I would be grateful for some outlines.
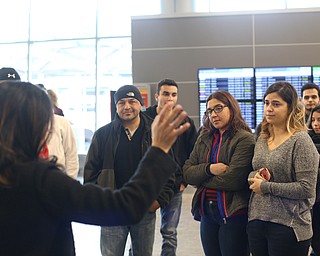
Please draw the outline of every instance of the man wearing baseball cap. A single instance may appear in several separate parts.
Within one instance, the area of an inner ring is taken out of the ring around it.
[[[118,89],[114,95],[114,101],[116,105],[116,114],[113,121],[97,130],[94,135],[88,152],[84,169],[84,183],[88,182],[95,183],[101,186],[116,189],[121,188],[134,174],[139,162],[151,144],[151,123],[154,121],[141,112],[143,104],[143,100],[140,91],[134,85],[124,85]],[[102,255],[123,255],[125,248],[127,237],[129,233],[131,238],[133,255],[137,255],[152,256],[155,229],[156,211],[159,207],[165,207],[169,202],[173,195],[174,179],[173,175],[156,200],[149,209],[149,211],[140,222],[134,225],[128,226],[102,227],[101,231],[100,246]]]
[[[19,75],[17,71],[13,68],[9,67],[4,67],[0,69],[0,81],[7,80],[19,80],[19,81],[21,80]]]

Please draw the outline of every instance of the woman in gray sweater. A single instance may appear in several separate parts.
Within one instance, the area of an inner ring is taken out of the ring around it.
[[[249,203],[249,221],[247,229],[252,256],[277,255],[303,256],[308,254],[312,234],[311,217],[311,208],[315,201],[315,193],[318,169],[319,155],[310,137],[306,131],[303,106],[299,102],[298,95],[294,87],[286,82],[275,82],[268,88],[264,96],[264,115],[261,134],[257,141],[252,162],[254,171],[249,174],[250,189],[253,191]]]

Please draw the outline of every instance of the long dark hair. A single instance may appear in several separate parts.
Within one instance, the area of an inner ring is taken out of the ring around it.
[[[312,126],[312,119],[313,115],[315,112],[320,113],[320,105],[317,106],[311,110],[307,124],[308,128],[309,128],[308,132],[311,138],[317,149],[319,154],[320,154],[320,134],[316,134],[313,129]],[[320,167],[320,162],[319,165]]]
[[[299,131],[306,131],[307,129],[305,122],[305,117],[304,119],[305,112],[303,104],[300,101],[296,89],[289,83],[285,81],[279,81],[270,85],[267,89],[264,95],[263,99],[265,99],[267,95],[273,93],[277,93],[281,98],[283,100],[287,103],[288,107],[288,111],[289,113],[286,125],[287,131],[292,134]],[[261,133],[265,136],[262,138],[267,139],[273,136],[273,125],[269,124],[264,116],[261,127],[262,127]]]
[[[312,125],[312,117],[314,112],[316,112],[320,113],[320,105],[317,106],[311,110],[309,117],[309,119],[305,121],[307,121],[307,127],[311,130],[313,130]]]
[[[206,101],[206,106],[211,99],[216,99],[220,101],[225,104],[229,108],[230,112],[229,131],[233,134],[242,129],[251,132],[253,131],[250,128],[246,123],[242,115],[241,110],[237,101],[229,92],[223,90],[219,90],[209,95]],[[203,127],[204,132],[208,132],[215,131],[216,129],[211,123],[208,116],[204,114],[203,119]]]
[[[24,163],[33,161],[38,159],[39,152],[47,141],[52,123],[53,113],[51,102],[46,92],[37,86],[30,83],[15,81],[4,81],[0,83],[0,170],[0,175],[6,178],[8,178],[10,166],[14,163]]]

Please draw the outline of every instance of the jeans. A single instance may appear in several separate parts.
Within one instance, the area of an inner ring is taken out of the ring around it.
[[[175,193],[169,204],[165,207],[160,209],[161,217],[161,224],[160,231],[162,235],[162,245],[161,256],[172,256],[176,255],[177,243],[177,227],[179,223],[181,213],[182,201],[182,191],[177,192],[179,193]]]
[[[102,256],[120,256],[124,255],[127,237],[130,232],[132,247],[132,254],[135,256],[152,256],[155,229],[156,213],[147,213],[144,217],[138,224],[130,226],[101,227],[101,233],[100,244]]]
[[[246,232],[247,218],[247,214],[241,214],[228,218],[225,223],[220,215],[219,210],[217,205],[211,201],[205,200],[203,208],[203,215],[201,219],[200,230],[201,240],[203,248],[205,255],[210,256],[248,256],[249,254],[248,241]]]
[[[253,256],[307,256],[309,250],[311,239],[303,241],[298,242],[296,238],[295,234],[292,228],[287,226],[275,223],[264,221],[257,220],[253,220],[248,223],[247,228],[250,250]]]

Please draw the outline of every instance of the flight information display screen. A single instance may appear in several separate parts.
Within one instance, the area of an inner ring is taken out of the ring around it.
[[[237,100],[241,100],[252,99],[254,96],[254,68],[222,68],[220,69],[199,69],[198,72],[199,98],[200,101],[205,101],[210,94],[217,90],[225,90],[232,94]]]
[[[313,81],[313,82],[319,86],[320,86],[320,66],[314,66],[316,67],[312,67]]]
[[[256,125],[255,122],[255,117],[256,113],[255,108],[255,103],[251,102],[239,102],[240,107],[242,115],[248,126],[252,129],[254,129]]]
[[[260,102],[256,102],[256,123],[257,125],[262,122],[262,121],[264,114],[264,104],[261,100]]]
[[[199,69],[198,72],[199,97],[200,105],[200,125],[202,125],[202,118],[206,109],[205,101],[209,95],[218,90],[224,90],[230,93],[238,100],[243,116],[250,127],[254,129],[255,123],[255,107],[252,101],[255,97],[254,76],[254,68],[220,68],[216,69]]]
[[[267,88],[273,83],[279,81],[286,81],[292,84],[296,89],[300,96],[301,87],[306,83],[312,81],[312,74],[311,67],[271,67],[269,68],[255,68],[256,90],[256,99],[261,100]]]
[[[280,81],[286,81],[292,84],[296,89],[300,97],[301,91],[301,87],[306,83],[313,82],[320,86],[320,66],[288,66],[284,67],[274,67],[252,68],[215,68],[199,69],[198,72],[199,97],[200,109],[200,125],[202,125],[202,121],[203,115],[206,109],[205,101],[210,94],[217,90],[225,90],[231,93],[237,100],[240,106],[244,118],[249,126],[253,129],[262,121],[263,115],[263,104],[262,100],[265,92],[272,83]]]

